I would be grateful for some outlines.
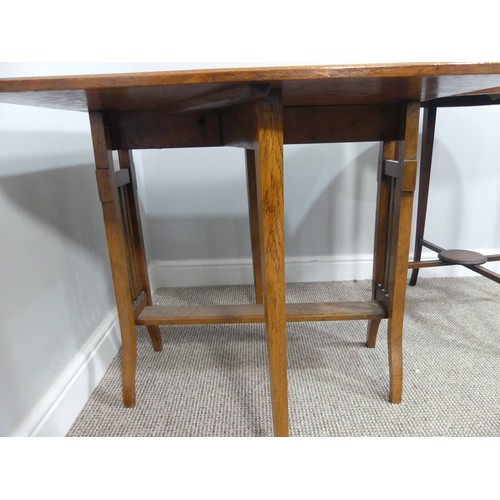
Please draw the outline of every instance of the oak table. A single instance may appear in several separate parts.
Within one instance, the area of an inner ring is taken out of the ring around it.
[[[431,100],[471,93],[488,95],[490,89],[500,86],[500,63],[478,64],[401,64],[230,69],[82,76],[0,79],[0,102],[87,112],[90,118],[99,195],[103,211],[122,340],[122,379],[124,404],[129,407],[135,405],[136,325],[146,325],[155,350],[162,350],[159,325],[206,323],[266,323],[270,381],[275,436],[288,436],[288,416],[286,324],[294,321],[369,320],[367,346],[374,347],[378,328],[382,319],[387,318],[390,377],[390,401],[400,403],[402,396],[402,335],[413,195],[416,179],[420,105]],[[152,305],[137,200],[137,188],[131,150],[154,148],[205,147],[234,146],[246,149],[246,156],[251,237],[257,303],[251,305],[162,307]],[[283,144],[378,141],[381,145],[378,167],[378,185],[375,232],[372,301],[285,305],[284,201],[283,196]],[[119,165],[113,163],[112,151],[118,151]]]

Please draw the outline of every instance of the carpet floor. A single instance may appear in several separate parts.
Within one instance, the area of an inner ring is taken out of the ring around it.
[[[404,334],[404,379],[403,402],[397,406],[388,401],[389,384],[386,320],[382,322],[376,349],[364,347],[367,321],[302,323],[288,324],[289,402],[290,436],[500,436],[500,286],[481,277],[461,278],[420,279],[416,287],[408,287]],[[69,431],[68,436],[271,436],[273,432],[268,382],[265,331],[262,324],[162,327],[164,347],[161,353],[154,353],[145,327],[138,329],[137,403],[134,409],[123,408],[121,399],[120,354],[114,361]],[[219,286],[214,287],[161,289],[155,294],[154,303],[162,305],[251,303],[254,289],[250,286]],[[287,284],[287,302],[353,301],[369,299],[371,282],[367,281]]]

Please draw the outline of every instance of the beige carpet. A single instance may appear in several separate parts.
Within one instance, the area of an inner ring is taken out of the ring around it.
[[[334,322],[289,324],[288,332],[290,432],[292,436],[500,436],[500,286],[481,277],[471,278],[420,279],[416,287],[408,289],[404,342],[404,392],[402,405],[388,403],[388,376],[385,320],[381,327],[376,349],[364,348],[366,322]],[[272,436],[272,422],[268,387],[265,333],[262,325],[209,325],[181,327],[162,327],[164,350],[160,353],[153,352],[145,328],[138,329],[137,405],[131,410],[121,404],[120,361],[117,357],[70,430],[68,436]],[[253,292],[250,286],[226,286],[222,287],[162,289],[154,297],[157,304],[215,304],[252,302]],[[294,284],[288,285],[288,302],[297,302],[366,300],[370,295],[370,281],[355,282]]]

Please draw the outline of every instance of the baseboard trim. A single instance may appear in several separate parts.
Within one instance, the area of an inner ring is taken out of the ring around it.
[[[20,437],[60,437],[65,436],[76,418],[107,370],[112,361],[119,351],[121,344],[116,310],[112,310],[104,319],[95,331],[89,340],[79,351],[56,381],[12,435]]]
[[[153,292],[159,288],[168,287],[180,287],[222,285],[253,284],[253,278],[251,259],[214,259],[212,260],[154,260],[150,263],[149,270],[151,285]],[[288,282],[344,281],[351,280],[372,279],[372,254],[359,254],[357,255],[343,255],[331,257],[314,257],[286,258],[286,278]],[[476,276],[475,273],[461,266],[448,266],[444,267],[427,268],[420,271],[420,276],[424,278]],[[422,260],[435,259],[437,254],[424,250]],[[500,262],[488,263],[488,267],[498,272],[500,268]],[[485,254],[492,254],[499,253],[498,249],[477,250]]]
[[[223,285],[253,284],[253,274],[251,258],[239,259],[187,260],[180,261],[155,260],[150,263],[149,270],[152,290],[165,287],[177,287]],[[333,258],[315,257],[287,258],[286,263],[286,279],[290,282],[323,281],[358,279],[363,279],[371,276],[372,265],[371,256],[360,255],[355,258],[343,256]]]

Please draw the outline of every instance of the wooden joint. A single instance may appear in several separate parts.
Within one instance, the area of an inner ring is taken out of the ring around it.
[[[416,183],[417,163],[415,160],[400,161],[390,160],[384,160],[384,175],[401,180],[401,188],[402,192],[414,192]]]
[[[255,145],[259,144],[263,140],[263,136],[267,136],[271,130],[273,134],[278,134],[278,141],[283,146],[283,134],[284,132],[283,117],[284,112],[282,98],[282,94],[280,89],[273,89],[270,93],[268,97],[255,101],[252,128],[253,126]]]
[[[398,161],[400,157],[401,142],[404,137],[404,131],[402,131],[399,140],[392,140],[384,142],[382,151],[383,153],[383,159],[388,160]]]
[[[109,170],[97,169],[96,174],[99,196],[100,200],[102,203],[115,201],[113,193],[114,186],[118,187],[122,187],[131,183],[130,173],[128,169],[122,169],[112,173]]]
[[[389,295],[382,284],[378,284],[376,285],[375,294],[375,300],[378,302],[384,303],[388,301],[389,299]]]
[[[417,160],[417,155],[419,132],[420,102],[409,102],[406,106],[405,131],[404,146],[404,159],[407,160]]]
[[[145,291],[142,291],[136,300],[135,300],[133,304],[134,316],[136,320],[148,304],[148,299],[147,295]]]
[[[89,114],[91,128],[96,170],[107,170],[113,166],[113,160],[110,137],[110,126],[105,116],[100,111],[91,111]]]
[[[254,137],[254,124],[251,118],[253,115],[253,104],[247,103],[226,108],[220,111],[220,121],[221,143],[226,146],[232,146],[241,147],[250,150],[255,148]]]

